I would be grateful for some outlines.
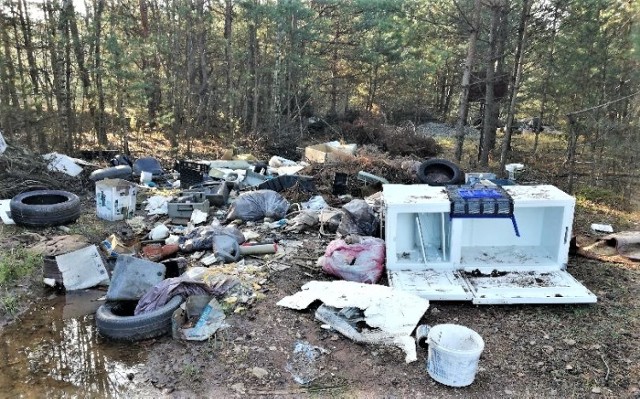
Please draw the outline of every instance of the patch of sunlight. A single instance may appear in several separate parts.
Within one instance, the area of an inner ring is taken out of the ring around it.
[[[613,216],[619,219],[631,221],[640,219],[640,211],[627,212],[618,208],[613,207],[610,205],[599,203],[588,199],[580,195],[576,195],[576,202],[577,206],[585,211],[601,215]]]

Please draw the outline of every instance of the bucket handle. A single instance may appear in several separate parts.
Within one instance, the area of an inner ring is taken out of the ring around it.
[[[428,348],[429,343],[428,338],[428,334],[431,328],[431,326],[424,324],[420,325],[416,328],[416,341],[419,347],[426,348]]]

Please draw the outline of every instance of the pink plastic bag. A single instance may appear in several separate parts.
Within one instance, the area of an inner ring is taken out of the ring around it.
[[[385,244],[384,240],[373,237],[362,237],[358,243],[350,244],[341,239],[333,240],[327,247],[324,255],[318,259],[318,265],[322,266],[323,271],[327,273],[344,279],[344,280],[357,282],[374,284],[379,280],[384,269],[385,253]]]

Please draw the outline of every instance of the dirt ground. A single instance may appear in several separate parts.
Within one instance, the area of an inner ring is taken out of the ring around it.
[[[468,388],[449,388],[433,381],[425,370],[427,351],[418,347],[418,361],[408,364],[404,363],[404,353],[398,348],[355,343],[335,332],[324,329],[314,318],[315,305],[304,311],[296,311],[274,305],[283,297],[297,292],[304,283],[313,280],[331,280],[309,260],[322,252],[330,239],[312,233],[295,236],[305,243],[289,264],[288,270],[270,272],[262,287],[263,298],[241,313],[230,315],[227,320],[230,326],[205,343],[183,342],[166,337],[132,344],[132,349],[147,350],[148,360],[134,377],[136,386],[131,397],[202,398],[233,397],[356,398],[461,397],[640,397],[640,350],[640,269],[633,266],[599,262],[578,257],[570,258],[569,271],[599,297],[595,305],[557,305],[475,306],[469,303],[433,302],[421,322],[427,324],[456,323],[470,327],[482,336],[486,345],[475,382]],[[299,339],[328,350],[317,371],[317,379],[304,386],[297,384],[286,368],[292,357],[294,345]],[[118,229],[117,225],[96,223],[93,216],[87,211],[73,229],[97,241],[101,230]],[[28,291],[24,281],[16,287],[35,301],[42,290]],[[45,236],[62,233],[52,228],[38,233]]]
[[[268,296],[243,315],[232,315],[229,320],[230,326],[213,343],[191,344],[166,339],[153,346],[146,369],[141,377],[160,390],[165,397],[314,397],[359,398],[460,397],[640,397],[640,360],[638,322],[640,305],[638,284],[640,279],[638,270],[581,259],[571,259],[570,272],[598,294],[599,301],[596,305],[512,306],[476,306],[466,303],[433,302],[422,321],[427,324],[456,323],[475,329],[486,343],[475,382],[468,388],[450,388],[434,382],[425,370],[426,350],[419,348],[418,362],[405,365],[403,353],[398,348],[356,344],[338,334],[322,329],[313,316],[313,309],[301,312],[279,307],[274,304],[282,297],[296,292],[302,284],[312,279],[325,280],[325,276],[294,267],[270,276]],[[296,340],[305,340],[330,351],[320,377],[307,387],[297,385],[285,368]],[[254,366],[266,370],[266,375],[258,377],[254,373]]]
[[[418,347],[418,361],[406,365],[403,352],[395,347],[358,344],[334,331],[323,328],[313,317],[318,303],[303,312],[275,306],[279,300],[298,291],[307,282],[314,280],[334,280],[316,267],[314,259],[321,255],[331,238],[314,232],[285,237],[304,242],[295,255],[282,260],[288,269],[267,271],[260,288],[261,298],[241,312],[226,316],[229,326],[204,343],[185,342],[166,337],[131,344],[130,350],[147,352],[147,361],[131,378],[136,384],[126,397],[181,398],[261,397],[312,398],[426,398],[512,397],[516,398],[571,397],[640,398],[640,266],[632,264],[605,263],[580,257],[571,257],[567,271],[598,296],[598,303],[591,305],[546,305],[476,306],[469,303],[432,302],[421,322],[430,325],[454,322],[476,330],[486,341],[475,382],[467,388],[450,388],[435,382],[426,371],[426,350]],[[299,341],[306,341],[327,351],[318,362],[314,380],[305,386],[296,383],[287,368],[293,357],[294,344]],[[636,215],[582,201],[577,208],[575,233],[585,233],[589,222],[623,222],[638,229]],[[81,234],[96,244],[120,228],[121,224],[100,221],[95,218],[93,197],[90,193],[83,198],[84,212],[78,222],[69,226],[72,234]],[[0,249],[32,245],[36,238],[26,229],[0,225]],[[12,291],[21,297],[20,306],[25,309],[42,294],[39,275],[15,284]],[[54,228],[34,231],[42,237],[66,234]],[[15,321],[19,314],[12,316],[2,312],[0,319],[1,324]],[[106,391],[104,397],[114,396]]]

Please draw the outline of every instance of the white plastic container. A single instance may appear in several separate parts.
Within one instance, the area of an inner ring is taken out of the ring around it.
[[[121,179],[107,179],[96,182],[96,211],[99,218],[111,221],[123,220],[133,217],[136,209],[136,201],[137,187],[128,181]]]
[[[152,181],[153,176],[151,172],[141,171],[140,179],[140,183],[144,184],[148,183]]]
[[[474,381],[480,357],[484,348],[484,341],[478,333],[464,326],[453,324],[440,324],[430,329],[427,338],[428,348],[427,371],[431,377],[442,384],[454,387],[462,387],[470,385]]]

